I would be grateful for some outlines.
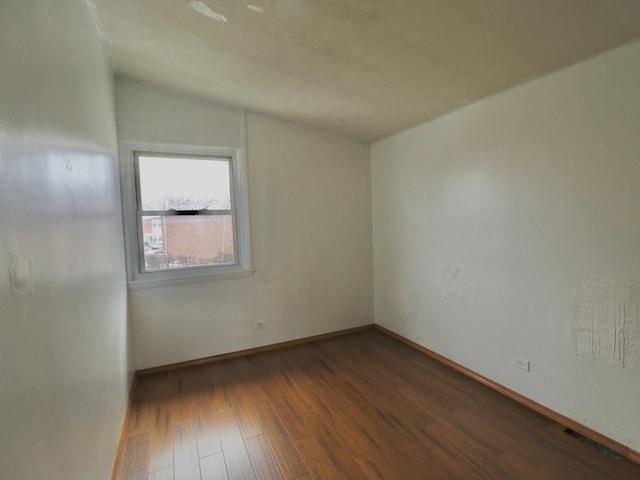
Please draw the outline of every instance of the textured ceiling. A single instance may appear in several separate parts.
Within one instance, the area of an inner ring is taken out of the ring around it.
[[[341,133],[368,143],[521,83],[640,38],[640,0],[244,0],[92,0],[112,54],[117,73],[263,113]]]

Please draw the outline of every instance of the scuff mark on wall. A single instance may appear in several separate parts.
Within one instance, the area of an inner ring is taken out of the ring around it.
[[[305,0],[278,0],[276,7],[279,14],[284,17],[295,17],[300,16],[306,13],[307,7]]]
[[[587,271],[579,281],[575,290],[570,332],[570,348],[575,355],[590,356],[595,361],[605,361],[623,368],[630,365],[636,366],[640,365],[640,323],[638,310],[640,294],[640,283],[627,279],[600,278]]]
[[[465,300],[466,295],[463,284],[462,272],[462,268],[458,265],[452,262],[446,262],[440,265],[439,280],[439,284],[444,295],[449,298],[460,300]]]

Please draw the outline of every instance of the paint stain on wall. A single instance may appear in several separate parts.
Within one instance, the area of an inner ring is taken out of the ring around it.
[[[592,357],[594,361],[605,361],[621,367],[633,366],[638,367],[640,363],[640,328],[639,311],[640,283],[628,280],[601,278],[587,272],[580,280],[575,290],[570,332],[570,349],[576,355]]]
[[[463,284],[462,272],[462,268],[458,265],[452,262],[446,262],[440,265],[439,280],[439,284],[444,295],[449,298],[460,300],[465,300],[466,295]]]

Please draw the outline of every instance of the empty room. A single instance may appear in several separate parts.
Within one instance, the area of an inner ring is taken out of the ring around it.
[[[0,0],[0,480],[305,480],[360,479],[507,480],[640,479],[640,3],[636,0],[248,0]]]

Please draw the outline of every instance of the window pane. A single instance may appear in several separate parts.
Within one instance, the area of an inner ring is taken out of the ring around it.
[[[141,205],[141,210],[199,210],[203,209],[218,210],[224,210],[231,209],[230,175],[230,163],[227,159],[203,158],[180,158],[149,156],[138,156]]]
[[[234,236],[233,217],[229,215],[197,215],[195,216],[143,216],[142,221],[144,244],[145,271],[163,270],[208,265],[229,265],[237,263],[234,247]]]

